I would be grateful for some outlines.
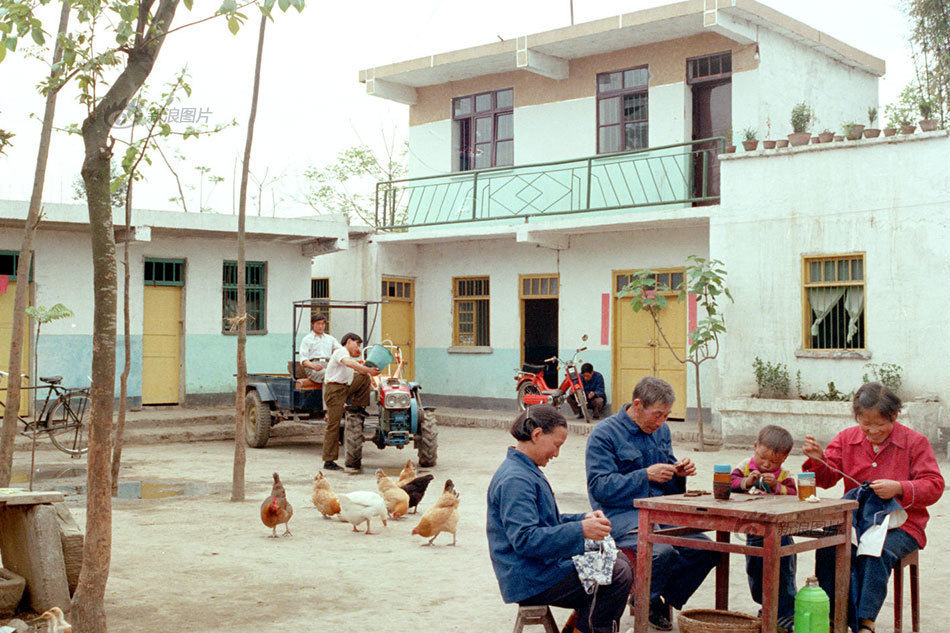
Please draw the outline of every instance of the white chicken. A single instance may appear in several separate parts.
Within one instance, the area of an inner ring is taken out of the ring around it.
[[[369,491],[357,491],[338,495],[341,510],[339,516],[343,520],[353,524],[353,532],[359,532],[356,526],[365,521],[367,525],[366,534],[370,534],[370,519],[374,516],[379,517],[385,527],[388,515],[386,506],[383,497],[377,493]]]
[[[63,611],[58,607],[53,607],[44,613],[38,618],[47,621],[47,627],[48,633],[72,633],[73,629],[71,625],[66,621]]]

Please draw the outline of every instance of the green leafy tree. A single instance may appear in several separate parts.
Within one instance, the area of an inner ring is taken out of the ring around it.
[[[699,445],[701,449],[705,449],[702,400],[700,381],[700,366],[705,362],[717,357],[720,348],[719,337],[726,332],[725,320],[720,310],[720,303],[725,297],[732,301],[732,297],[725,283],[726,272],[721,261],[692,255],[687,258],[684,283],[678,288],[672,289],[665,284],[657,282],[657,272],[650,270],[637,271],[618,296],[631,298],[631,309],[636,313],[646,311],[651,317],[665,344],[678,362],[693,365],[695,372],[695,383],[698,418]],[[659,322],[659,314],[668,304],[669,300],[665,293],[676,292],[676,301],[682,301],[695,296],[698,308],[704,315],[689,334],[689,344],[684,357],[679,352],[670,342]]]
[[[944,128],[950,121],[950,4],[945,0],[903,0],[903,5],[910,21],[912,30],[910,38],[916,78],[915,82],[919,106],[930,107],[930,116],[924,116],[921,109],[922,118],[938,118]]]
[[[111,556],[111,491],[110,456],[114,392],[117,298],[116,259],[111,204],[111,165],[115,141],[113,128],[147,80],[169,35],[178,30],[220,17],[235,34],[247,18],[240,10],[255,4],[268,18],[275,4],[284,12],[292,6],[302,11],[305,0],[263,0],[260,5],[251,0],[239,6],[236,0],[224,0],[217,11],[186,24],[172,28],[179,0],[64,0],[64,14],[70,6],[76,11],[78,27],[58,34],[56,42],[62,49],[62,59],[54,64],[55,72],[40,85],[43,93],[58,89],[66,82],[75,80],[80,102],[86,107],[86,116],[80,127],[85,145],[81,173],[85,185],[92,247],[94,294],[92,380],[90,392],[90,428],[88,457],[86,534],[79,583],[73,596],[70,620],[80,633],[103,633],[107,630],[104,597]],[[27,36],[40,46],[45,45],[46,33],[37,12],[51,0],[0,0],[0,61]],[[180,0],[189,11],[193,10],[193,0]]]
[[[307,184],[305,195],[306,202],[318,213],[343,213],[373,227],[384,224],[400,224],[404,219],[389,223],[377,222],[376,213],[376,183],[401,179],[407,174],[406,159],[409,147],[405,143],[397,147],[397,143],[383,134],[384,150],[378,153],[365,143],[345,149],[338,154],[334,163],[320,167],[309,167],[303,174]]]

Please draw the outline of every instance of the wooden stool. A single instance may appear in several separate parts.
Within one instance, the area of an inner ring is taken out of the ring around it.
[[[512,633],[521,633],[526,625],[543,625],[545,633],[558,633],[557,626],[549,607],[547,605],[533,606],[519,606],[514,628]]]
[[[909,567],[910,575],[910,586],[912,629],[914,633],[919,633],[919,584],[918,551],[914,551],[900,560],[894,570],[894,633],[902,633],[903,580],[903,573],[904,567]]]

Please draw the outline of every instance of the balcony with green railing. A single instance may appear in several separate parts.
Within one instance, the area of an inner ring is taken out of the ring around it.
[[[450,174],[379,182],[376,186],[376,226],[382,229],[396,229],[472,222],[558,216],[580,213],[713,204],[719,203],[719,155],[726,143],[722,136],[690,142],[555,162],[458,172]]]

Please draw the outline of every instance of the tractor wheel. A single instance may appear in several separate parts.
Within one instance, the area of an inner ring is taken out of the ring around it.
[[[344,439],[345,457],[345,467],[357,470],[361,469],[362,454],[364,438],[363,433],[364,421],[362,417],[356,414],[347,413],[345,419],[345,435]]]
[[[420,467],[433,467],[437,464],[438,432],[435,414],[426,412],[421,407],[419,410],[419,432],[420,438],[417,444],[418,459]]]
[[[526,405],[524,401],[524,396],[527,394],[540,394],[540,392],[535,385],[528,381],[524,381],[517,387],[517,399],[520,412],[526,410]]]
[[[247,394],[245,400],[245,436],[247,445],[254,448],[264,448],[268,442],[271,423],[271,413],[269,407],[262,402],[259,393],[255,390],[250,390]]]

